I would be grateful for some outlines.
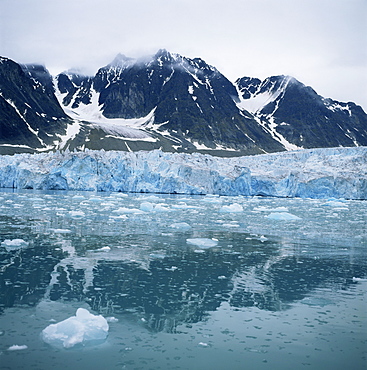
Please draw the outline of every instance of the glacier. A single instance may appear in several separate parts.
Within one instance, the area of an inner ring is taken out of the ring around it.
[[[134,152],[104,151],[63,152],[32,154],[18,154],[11,156],[0,156],[0,188],[50,190],[124,192],[213,195],[291,197],[326,199],[330,198],[367,200],[367,147],[335,148],[310,149],[258,155],[226,158],[196,153],[170,153],[159,150]]]

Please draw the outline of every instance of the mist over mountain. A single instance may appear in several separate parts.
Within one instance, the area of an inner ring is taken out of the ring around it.
[[[129,58],[119,53],[110,64],[100,68],[94,76],[85,76],[72,69],[52,77],[44,66],[34,65],[22,66],[6,58],[0,58],[0,154],[7,154],[71,149],[75,150],[96,149],[129,151],[161,149],[172,152],[199,152],[225,156],[235,156],[283,151],[302,148],[367,146],[367,116],[361,107],[353,103],[344,103],[322,97],[313,90],[290,76],[272,76],[262,81],[256,78],[243,77],[232,83],[214,67],[199,58],[192,59],[160,49],[155,55],[137,59]]]

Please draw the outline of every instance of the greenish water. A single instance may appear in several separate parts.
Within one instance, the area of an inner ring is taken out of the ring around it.
[[[0,369],[320,369],[366,369],[367,359],[367,202],[352,201],[227,197],[174,196],[162,195],[50,192],[15,192],[1,191],[0,199]],[[73,315],[79,306],[110,319],[108,340],[98,345],[88,343],[69,349],[57,348],[42,342],[40,332],[51,323],[61,321]],[[11,351],[13,345],[24,346]]]

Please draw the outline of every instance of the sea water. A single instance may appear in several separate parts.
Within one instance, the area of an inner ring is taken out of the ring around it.
[[[367,369],[367,201],[284,199],[257,197],[233,197],[74,192],[0,191],[0,369],[7,369],[260,369]],[[41,334],[46,327],[72,317],[80,307],[95,315],[102,315],[108,322],[108,337],[98,342],[81,341],[69,349],[44,342]]]

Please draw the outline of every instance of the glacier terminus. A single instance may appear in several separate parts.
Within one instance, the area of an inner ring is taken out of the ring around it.
[[[150,193],[189,194],[203,195],[207,194],[228,195],[313,198],[320,199],[324,198],[367,199],[367,147],[353,147],[351,148],[333,148],[311,149],[259,155],[228,158],[214,157],[206,154],[194,153],[170,153],[159,150],[133,152],[111,151],[58,152],[54,153],[22,154],[0,157],[0,187],[18,189],[89,191]]]

